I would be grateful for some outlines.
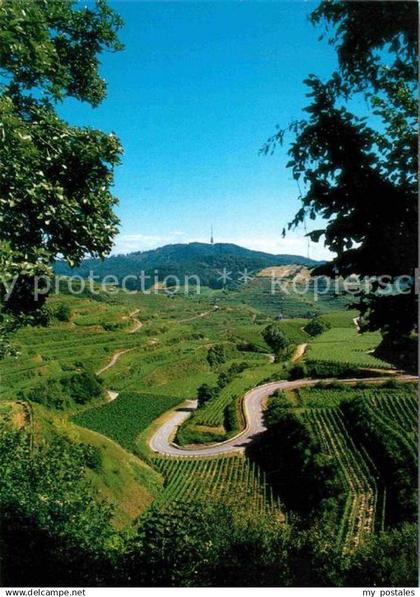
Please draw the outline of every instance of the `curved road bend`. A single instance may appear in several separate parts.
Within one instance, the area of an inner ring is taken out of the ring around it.
[[[224,442],[203,447],[195,447],[190,449],[178,447],[172,441],[177,429],[191,414],[197,407],[197,401],[189,401],[183,406],[176,410],[170,417],[154,434],[149,442],[149,446],[154,452],[169,456],[209,456],[241,451],[259,434],[266,430],[264,423],[263,414],[264,400],[276,390],[287,390],[314,385],[319,382],[338,381],[330,379],[318,380],[303,379],[294,381],[280,381],[263,384],[252,389],[244,396],[243,405],[246,422],[246,428],[235,437]],[[384,377],[373,377],[373,378],[337,380],[341,383],[351,384],[362,381],[375,383],[381,381],[385,381]],[[410,375],[401,375],[392,379],[405,382],[418,381],[418,377]]]

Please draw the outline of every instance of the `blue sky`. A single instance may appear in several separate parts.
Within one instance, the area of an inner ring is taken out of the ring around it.
[[[306,254],[307,242],[301,229],[282,239],[281,230],[299,206],[297,185],[284,165],[288,161],[285,147],[269,157],[259,156],[259,150],[278,124],[282,127],[302,115],[301,110],[308,102],[302,80],[311,72],[327,77],[335,66],[335,52],[325,41],[318,42],[320,31],[309,24],[308,15],[319,2],[139,2],[110,2],[126,23],[120,34],[126,49],[119,53],[108,53],[102,56],[101,74],[108,82],[108,97],[97,109],[68,99],[60,108],[61,114],[71,123],[92,126],[117,133],[124,147],[124,157],[116,172],[114,192],[121,200],[117,210],[122,226],[113,252],[126,252],[151,248],[173,242],[208,241],[212,223],[216,241],[237,243],[252,248],[273,252]],[[324,258],[329,254],[321,244],[311,244],[310,253],[313,258]]]

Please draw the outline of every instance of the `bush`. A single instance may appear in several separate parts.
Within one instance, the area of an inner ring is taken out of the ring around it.
[[[107,322],[102,322],[101,325],[105,332],[106,331],[116,331],[122,328],[121,324],[117,323]]]
[[[327,361],[313,361],[309,360],[305,362],[308,377],[317,378],[333,378],[362,377],[366,374],[348,364],[342,363],[335,363]]]
[[[301,379],[307,377],[308,373],[305,364],[301,363],[299,363],[290,368],[288,372],[289,380],[294,380]]]
[[[95,398],[98,398],[102,393],[102,382],[96,375],[89,371],[84,370],[59,378],[53,379],[49,379],[38,384],[28,390],[22,390],[18,395],[19,399],[32,401],[49,407],[61,410],[69,407],[71,399],[79,404],[84,404]]]
[[[217,395],[218,391],[218,388],[212,387],[208,384],[205,383],[198,387],[197,392],[198,407],[201,407],[207,402]]]
[[[62,410],[69,406],[69,398],[65,393],[59,379],[50,379],[24,391],[20,391],[17,397],[21,400],[27,400],[46,406],[60,410]]]
[[[85,370],[64,378],[60,381],[65,391],[77,404],[85,404],[91,400],[100,397],[102,392],[102,381],[94,373]]]
[[[315,317],[305,326],[304,330],[313,337],[319,335],[324,332],[331,328],[331,324],[323,318],[319,317]]]
[[[207,360],[209,364],[212,368],[222,364],[226,361],[226,357],[224,347],[222,344],[218,344],[211,347],[208,351],[207,356]]]
[[[237,397],[233,397],[232,401],[226,408],[224,414],[224,426],[227,432],[239,432],[242,427],[241,417],[239,409],[240,407],[238,402]]]
[[[237,343],[236,347],[238,351],[245,352],[256,352],[258,353],[263,352],[262,348],[256,344],[251,342],[242,341],[238,343]]]
[[[276,353],[282,353],[291,343],[289,339],[284,332],[280,330],[278,326],[271,324],[264,329],[262,333],[263,337],[265,341],[272,349]]]
[[[65,303],[60,303],[56,308],[54,311],[54,317],[58,320],[63,322],[67,322],[70,321],[71,317],[71,310],[70,306]]]
[[[90,444],[82,444],[82,443],[78,445],[81,455],[83,464],[89,468],[95,470],[101,469],[102,464],[102,457],[101,453],[98,448]]]

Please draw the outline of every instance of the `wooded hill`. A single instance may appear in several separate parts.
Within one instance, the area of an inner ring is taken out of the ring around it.
[[[90,272],[101,278],[108,275],[114,275],[120,280],[128,275],[139,275],[141,271],[152,278],[145,283],[146,288],[152,287],[155,270],[158,270],[160,282],[167,276],[172,275],[177,276],[182,283],[185,276],[197,275],[202,285],[220,289],[222,285],[219,272],[226,268],[232,279],[227,281],[231,284],[237,279],[240,272],[256,273],[261,270],[270,266],[295,265],[301,265],[313,267],[322,263],[299,255],[274,255],[263,252],[255,251],[229,243],[220,243],[212,244],[194,242],[196,243],[166,245],[158,249],[121,255],[111,256],[104,260],[96,259],[85,259],[79,267],[71,269],[66,263],[58,260],[55,266],[56,273],[64,275],[75,274],[88,277]],[[139,285],[133,279],[127,286],[135,288]]]

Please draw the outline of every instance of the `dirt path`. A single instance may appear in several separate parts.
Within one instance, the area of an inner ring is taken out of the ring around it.
[[[96,376],[101,374],[110,368],[114,366],[122,355],[134,349],[133,348],[116,351],[112,356],[110,362],[106,365],[100,369],[96,371]],[[131,334],[134,333],[144,325],[136,316],[140,311],[140,309],[136,309],[127,316],[125,316],[125,319],[130,318],[134,323],[134,325],[127,333]],[[110,398],[110,400],[114,400],[118,396],[110,397],[117,393],[111,390],[107,390],[108,395]]]
[[[243,406],[246,423],[246,428],[235,437],[223,442],[209,446],[197,447],[190,449],[178,447],[172,440],[177,429],[192,413],[197,407],[196,401],[188,401],[184,406],[173,411],[164,423],[158,428],[149,441],[149,446],[154,452],[169,456],[186,456],[195,457],[216,455],[234,452],[243,451],[246,445],[253,441],[258,435],[266,430],[263,417],[264,401],[276,390],[290,390],[302,387],[315,385],[320,382],[335,381],[331,379],[303,379],[294,381],[276,381],[258,386],[248,392],[243,398]],[[404,382],[411,382],[418,381],[418,377],[410,375],[400,375],[394,379]],[[383,377],[363,378],[363,383],[380,383],[384,381]],[[362,380],[356,378],[340,380],[340,383],[349,384],[356,384]]]
[[[134,326],[127,332],[130,334],[137,332],[142,326],[143,328],[143,324],[136,316],[140,311],[140,309],[136,309],[136,310],[129,314],[128,317],[129,318],[134,322]]]
[[[218,310],[218,307],[214,306],[213,309],[200,313],[197,315],[184,319],[178,320],[178,323],[182,323],[192,321],[196,319],[202,318]]]
[[[113,354],[109,363],[102,368],[96,371],[96,375],[100,375],[101,374],[116,364],[116,363],[122,355],[134,349],[131,348],[130,349],[126,349],[117,351]]]
[[[302,344],[299,344],[296,348],[291,358],[291,362],[295,363],[296,362],[302,358],[308,346],[307,342]]]

